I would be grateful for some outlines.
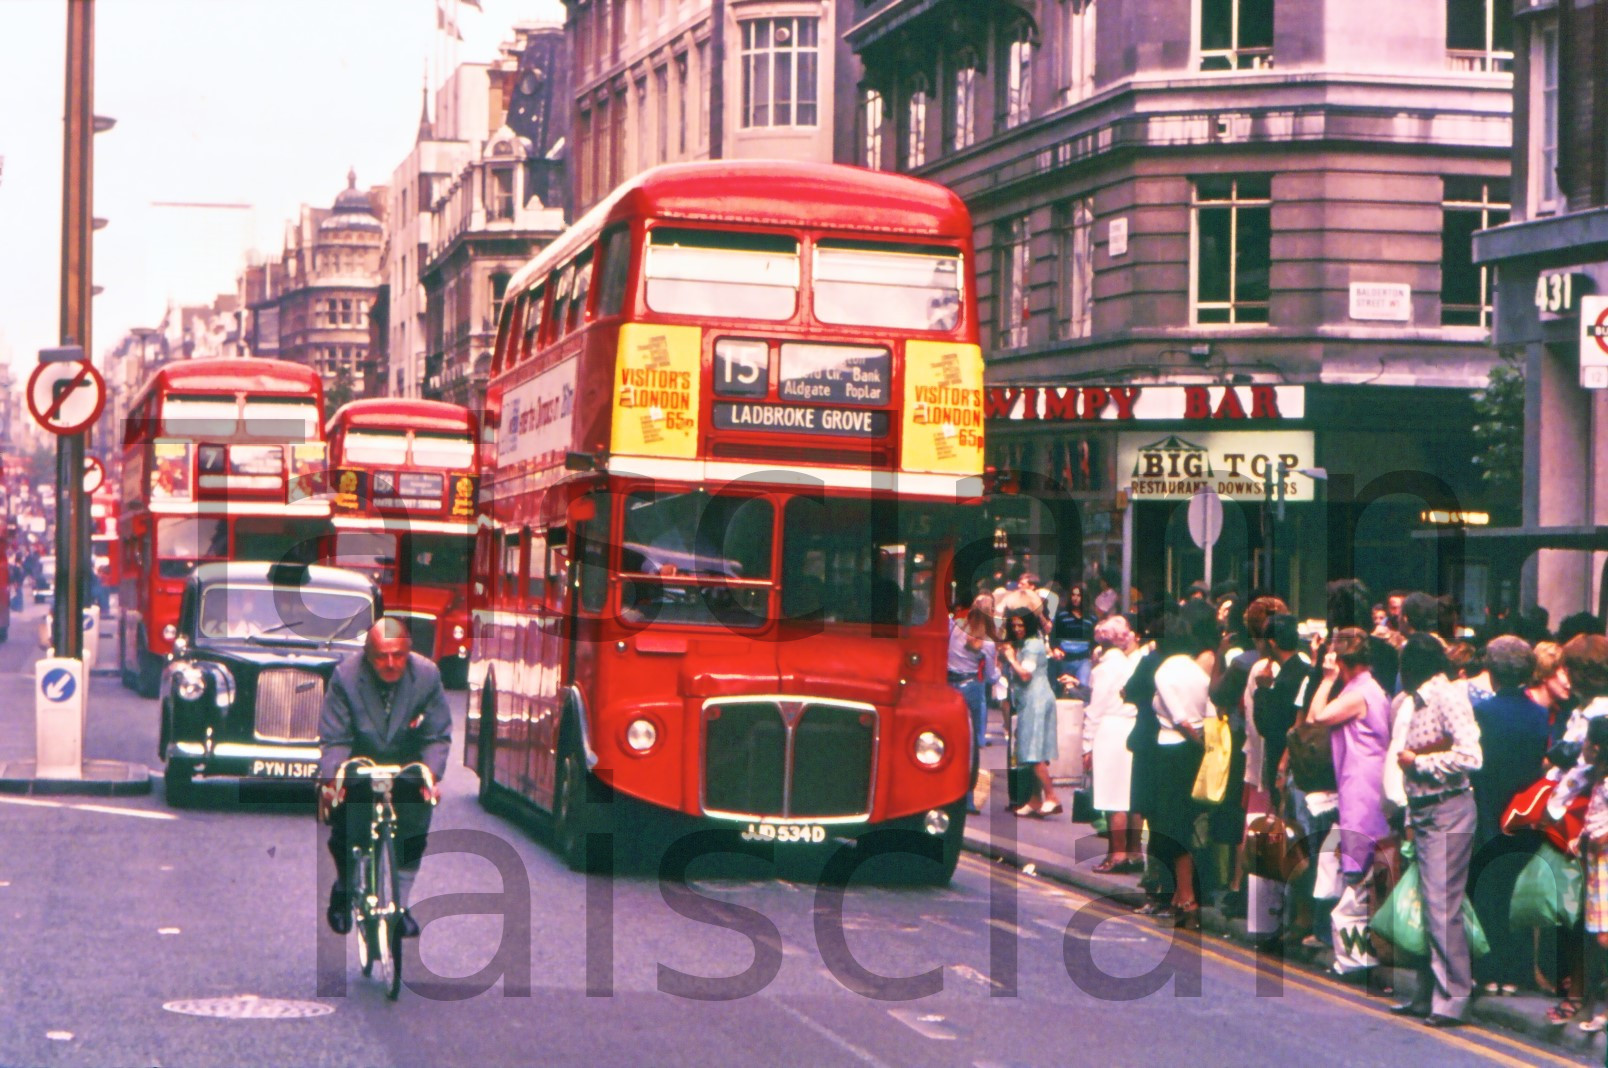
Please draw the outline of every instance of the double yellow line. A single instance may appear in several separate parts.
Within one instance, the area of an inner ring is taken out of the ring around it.
[[[1528,1068],[1543,1063],[1577,1068],[1582,1062],[1484,1028],[1478,1030],[1481,1042],[1450,1029],[1429,1029],[1416,1020],[1391,1015],[1376,1008],[1371,998],[1340,982],[1287,966],[1281,967],[1283,984],[1315,998],[1351,1009],[1372,1011],[1382,1020],[1421,1035],[1430,1036],[1456,1048],[1514,1068]],[[1198,942],[1203,956],[1246,974],[1259,975],[1254,951],[1216,938],[1207,939],[1188,932],[1162,932],[1153,925],[1141,923],[1119,904],[1053,883],[1034,879],[1029,885],[1030,889],[1074,903],[1079,907],[1090,904],[1107,911],[1110,918],[1164,939],[1168,934]],[[981,874],[997,874],[990,861],[970,853],[962,859]],[[1503,1050],[1517,1050],[1523,1057],[1511,1055]]]

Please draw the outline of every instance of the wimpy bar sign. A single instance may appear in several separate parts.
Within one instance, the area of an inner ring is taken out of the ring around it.
[[[1252,420],[1286,422],[1304,418],[1304,386],[1087,386],[1065,387],[1006,386],[987,388],[985,398],[985,414],[987,419],[1020,421],[1119,421],[1124,422],[1191,421],[1241,422]]]

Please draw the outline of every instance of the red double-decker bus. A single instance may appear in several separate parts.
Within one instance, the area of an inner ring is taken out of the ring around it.
[[[346,403],[330,418],[325,431],[330,453],[333,534],[326,561],[369,573],[382,588],[387,614],[404,617],[410,627],[414,650],[437,660],[448,686],[462,687],[467,675],[469,645],[468,570],[473,539],[476,490],[477,430],[474,414],[461,406],[429,400],[369,399]]]
[[[325,461],[321,379],[315,370],[288,362],[249,357],[178,361],[157,370],[135,396],[123,434],[119,657],[124,684],[147,696],[155,696],[165,656],[171,651],[184,581],[200,562],[228,560],[312,562],[327,531],[331,505],[323,490]]]
[[[473,584],[474,616],[466,762],[479,770],[483,801],[517,799],[551,820],[556,847],[573,867],[589,865],[588,832],[628,832],[654,820],[620,818],[633,803],[729,828],[747,840],[792,845],[856,838],[868,852],[918,853],[910,863],[940,882],[952,874],[962,834],[971,740],[964,706],[946,683],[946,607],[960,548],[968,559],[991,540],[982,519],[982,361],[975,334],[972,223],[959,197],[929,182],[841,166],[731,162],[661,166],[623,185],[517,274],[508,288],[488,390]]]

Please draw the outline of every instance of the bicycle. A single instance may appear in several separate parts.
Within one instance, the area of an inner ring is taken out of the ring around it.
[[[398,823],[392,794],[396,779],[414,767],[429,775],[423,764],[378,765],[359,757],[342,765],[339,780],[344,784],[354,779],[367,782],[368,801],[353,800],[348,804],[367,803],[370,808],[368,833],[351,841],[345,882],[353,918],[352,930],[358,935],[359,960],[364,977],[370,976],[378,962],[389,1000],[398,999],[402,984],[403,907],[401,903],[396,834]],[[351,811],[344,811],[335,818],[351,818]]]

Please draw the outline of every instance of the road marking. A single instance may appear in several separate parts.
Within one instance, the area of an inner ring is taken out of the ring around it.
[[[181,929],[177,927],[163,927],[158,929],[157,933],[164,936],[177,935],[181,933]]]
[[[782,1002],[767,998],[772,1005],[801,1022],[841,1049],[850,1054],[862,1063],[879,1068],[892,1068],[888,1064],[866,1050],[849,1041],[807,1015]]]
[[[921,916],[923,921],[926,925],[936,926],[962,936],[972,936],[977,932],[953,922],[943,917],[929,914]]]
[[[953,964],[949,966],[958,976],[978,984],[989,987],[1003,989],[1005,985],[998,980],[989,977],[971,966],[964,964]]]
[[[73,1033],[68,1031],[53,1030],[46,1032],[46,1038],[53,1041],[62,1041],[60,1042],[72,1041],[74,1037]]]
[[[1016,925],[997,917],[991,917],[985,922],[990,926],[1024,940],[1037,940],[1039,936]]]
[[[177,815],[171,813],[81,802],[66,802],[35,798],[15,797],[0,797],[0,803],[28,806],[76,810],[168,821],[180,819]]]
[[[888,1014],[918,1033],[929,1039],[941,1041],[954,1041],[958,1036],[956,1030],[948,1024],[944,1016],[936,1013],[926,1013],[911,1009],[888,1009]]]

